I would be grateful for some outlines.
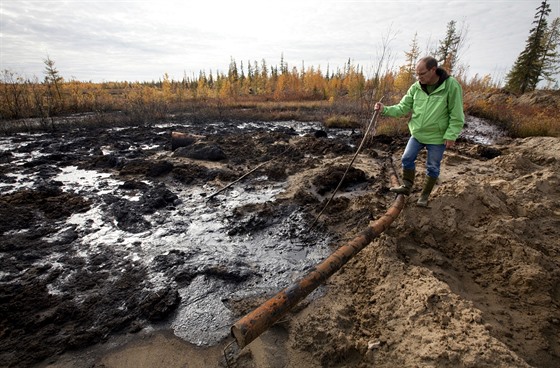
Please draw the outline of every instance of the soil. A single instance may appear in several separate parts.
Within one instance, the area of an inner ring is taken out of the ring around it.
[[[395,197],[388,191],[390,171],[398,165],[406,139],[381,136],[370,139],[313,232],[307,230],[340,180],[361,139],[359,132],[320,131],[320,125],[302,132],[286,125],[253,124],[249,127],[231,123],[190,125],[178,119],[164,125],[113,129],[77,129],[37,135],[21,134],[0,138],[0,366],[5,367],[539,367],[560,367],[560,139],[547,137],[507,140],[483,145],[464,138],[446,152],[440,178],[425,209],[415,206],[423,179],[425,157],[419,157],[416,186],[403,211],[390,228],[346,264],[316,292],[241,351],[227,333],[230,325],[297,278],[270,265],[271,276],[247,259],[219,260],[201,266],[193,251],[177,247],[170,250],[147,242],[145,233],[156,234],[171,220],[179,232],[188,230],[186,200],[207,201],[202,207],[228,212],[219,205],[244,189],[248,194],[266,188],[275,198],[255,203],[237,203],[229,213],[225,229],[212,228],[206,233],[225,231],[231,239],[291,239],[307,255],[291,262],[302,271],[315,261],[311,248],[327,240],[330,251],[354,238],[390,206]],[[213,319],[191,337],[177,322],[189,310],[184,304],[197,282],[231,296],[217,299],[229,323],[216,328]],[[173,130],[193,135],[188,145],[171,151]],[[261,164],[260,168],[240,182],[211,199],[205,197]],[[246,296],[239,289],[264,282],[268,276],[278,283]],[[79,170],[78,186],[69,187],[63,176],[71,169]],[[95,240],[103,226],[111,226],[118,236]],[[87,174],[93,171],[103,176],[89,180]],[[85,217],[96,210],[101,220]],[[214,336],[208,329],[227,332]]]

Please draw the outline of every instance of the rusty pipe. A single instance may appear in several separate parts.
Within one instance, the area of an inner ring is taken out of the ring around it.
[[[178,148],[183,147],[189,146],[193,144],[197,141],[205,137],[204,136],[173,131],[171,134],[171,150],[174,151]]]
[[[294,307],[298,303],[325,281],[390,226],[393,221],[398,217],[405,204],[405,195],[399,194],[392,205],[383,216],[373,222],[355,238],[348,243],[341,246],[327,258],[309,271],[306,275],[289,287],[283,290],[235,323],[231,328],[231,334],[236,339],[238,346],[242,349],[259,336]],[[394,173],[391,178],[392,184],[398,184],[398,179]]]

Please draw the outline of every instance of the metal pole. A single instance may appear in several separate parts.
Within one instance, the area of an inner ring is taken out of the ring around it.
[[[281,291],[259,307],[242,318],[232,326],[231,332],[241,350],[250,343],[282,317],[292,308],[333,274],[389,227],[392,222],[398,217],[405,204],[405,195],[399,194],[391,206],[382,217],[373,222],[353,240],[340,247],[325,260],[313,268],[302,278],[291,286]],[[398,177],[394,173],[391,178],[392,184],[398,184]]]

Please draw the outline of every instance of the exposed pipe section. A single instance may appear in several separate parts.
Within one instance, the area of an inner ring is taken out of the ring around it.
[[[306,275],[289,287],[281,291],[259,307],[235,323],[230,330],[236,340],[238,346],[242,349],[250,343],[286,314],[292,308],[325,281],[390,226],[393,221],[398,217],[405,204],[405,195],[399,194],[392,205],[381,218],[374,221],[352,241],[340,247],[326,259],[309,271]],[[391,181],[393,185],[398,185],[398,179],[396,174],[391,174]]]
[[[174,131],[172,132],[171,133],[171,150],[174,151],[178,148],[183,147],[189,146],[193,144],[198,140],[204,138],[203,136],[199,135],[190,134]]]

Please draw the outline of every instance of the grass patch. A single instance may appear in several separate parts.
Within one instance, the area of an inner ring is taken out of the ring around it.
[[[408,123],[407,125],[408,119],[402,118],[397,119],[393,118],[388,118],[390,119],[385,119],[379,120],[376,128],[376,135],[401,136],[409,134]]]
[[[549,116],[542,114],[538,114],[535,116],[528,115],[530,116],[519,114],[514,120],[510,128],[510,134],[514,137],[548,136],[556,137],[560,137],[560,123],[557,116]]]
[[[357,128],[361,126],[357,118],[351,115],[333,115],[325,118],[324,125],[328,128]]]

